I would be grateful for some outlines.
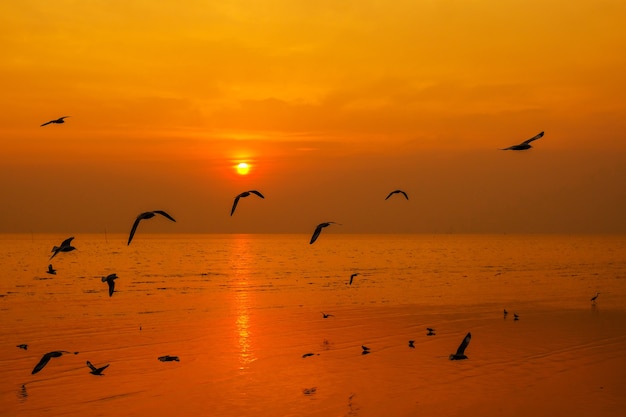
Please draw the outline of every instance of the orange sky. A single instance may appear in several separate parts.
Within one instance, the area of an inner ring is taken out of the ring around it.
[[[156,221],[146,232],[283,232],[310,233],[317,223],[332,220],[344,224],[337,232],[626,232],[626,56],[626,3],[620,0],[570,1],[417,0],[301,1],[285,0],[227,1],[67,1],[21,0],[0,3],[0,37],[3,46],[0,64],[0,136],[3,160],[0,166],[0,232],[126,232],[139,212],[163,208],[179,220],[175,226]],[[243,199],[234,217],[228,216],[234,195],[253,187],[264,193],[267,199]],[[505,152],[497,150],[523,141],[543,130],[547,134],[528,152]],[[253,165],[248,176],[238,176],[232,166],[243,160]],[[406,189],[411,201],[384,198],[389,190]],[[64,125],[38,126],[44,122],[65,115],[71,116]]]

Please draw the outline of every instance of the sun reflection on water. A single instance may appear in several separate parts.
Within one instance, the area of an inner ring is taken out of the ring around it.
[[[235,338],[237,342],[237,346],[239,359],[239,369],[243,370],[247,369],[250,363],[256,360],[256,356],[254,354],[252,338],[253,334],[251,330],[249,309],[250,311],[250,302],[249,298],[251,294],[248,290],[249,286],[248,278],[252,265],[250,264],[251,256],[250,240],[245,236],[241,236],[235,240],[231,252],[231,256],[230,260],[234,274],[234,281],[232,285],[234,293],[235,325]]]

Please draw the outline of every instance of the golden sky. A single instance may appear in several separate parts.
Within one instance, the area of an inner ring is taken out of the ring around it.
[[[0,3],[0,104],[0,136],[3,160],[0,170],[0,232],[126,232],[139,212],[162,209],[177,217],[177,225],[154,222],[149,230],[165,232],[311,232],[317,223],[331,220],[344,224],[338,232],[626,232],[626,49],[626,2],[619,0],[570,1],[538,0],[499,1],[489,0],[254,0],[226,1],[104,0],[11,0]],[[267,199],[243,198],[233,218],[229,214],[233,196],[254,187],[265,194]],[[498,151],[541,132],[547,132],[531,151]],[[411,200],[384,199],[389,191],[404,188]],[[232,166],[244,160],[252,166],[248,175],[238,175]],[[43,122],[69,114],[66,124],[40,127]]]

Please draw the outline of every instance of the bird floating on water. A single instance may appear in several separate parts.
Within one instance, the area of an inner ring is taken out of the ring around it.
[[[65,353],[69,353],[78,354],[79,352],[57,351],[53,351],[47,353],[43,355],[41,359],[34,368],[31,373],[31,374],[35,374],[42,370],[50,360],[52,358],[60,357],[61,356]]]
[[[362,350],[362,355],[365,355],[370,353],[370,348],[364,345],[361,346]]]
[[[328,314],[323,312],[321,313],[323,316],[323,318],[335,317],[334,316],[333,314]]]
[[[28,349],[28,345],[26,344],[20,344],[15,347],[17,347],[21,349],[26,350]]]
[[[353,279],[357,276],[361,274],[359,273],[354,273],[350,275],[349,285],[352,285],[353,281]]]
[[[247,197],[251,195],[251,194],[255,194],[261,198],[265,198],[264,197],[259,191],[255,190],[250,190],[241,193],[235,197],[233,205],[231,211],[230,215],[232,216],[238,204],[240,198]]]
[[[427,328],[427,336],[432,336],[436,335],[435,333],[435,329],[431,328]]]
[[[407,200],[409,200],[407,193],[401,190],[395,190],[391,192],[390,192],[385,199],[385,200],[389,199],[392,195],[398,193],[403,195],[406,199]]]
[[[306,358],[309,357],[314,356],[317,354],[310,352],[308,353],[306,353],[302,355],[302,358]],[[319,355],[318,353],[317,355]]]
[[[450,354],[449,359],[452,360],[461,360],[469,358],[464,354],[464,352],[470,342],[471,338],[471,334],[469,331],[459,346],[455,354]]]
[[[312,244],[316,241],[320,234],[323,228],[327,227],[332,224],[334,224],[341,225],[338,223],[334,222],[330,221],[332,222],[327,222],[321,223],[316,227],[310,241],[310,244]]]
[[[86,361],[87,366],[91,369],[90,373],[94,375],[103,376],[102,372],[108,367],[109,367],[109,364],[99,368],[96,368],[90,361]]]
[[[526,150],[532,148],[531,142],[541,138],[544,134],[544,132],[543,131],[531,138],[517,145],[514,145],[506,148],[500,149],[503,150]]]
[[[151,211],[142,213],[138,215],[132,227],[129,237],[127,245],[130,245],[131,242],[138,226],[140,221],[145,219],[149,219],[153,217],[157,214],[159,214],[174,222],[177,222],[174,218],[164,211],[158,210],[154,210],[156,211]]]
[[[505,308],[503,311],[503,316],[506,320],[507,314],[508,316],[508,312]]]
[[[51,263],[50,265],[49,263],[48,270],[45,272],[52,275],[56,275],[56,271],[53,267]]]
[[[514,314],[514,321],[518,321],[519,319],[519,315],[515,313]]]
[[[412,340],[409,340],[408,343],[408,347],[413,348],[415,348],[414,343],[416,341]]]
[[[65,123],[64,119],[69,117],[71,116],[64,116],[57,119],[51,120],[47,122],[42,124],[40,127],[47,126],[45,125],[52,124],[61,124]]]
[[[598,297],[600,293],[598,291],[595,296],[591,298],[591,302],[595,304]]]
[[[112,273],[105,277],[102,277],[102,282],[107,282],[109,290],[109,296],[111,297],[114,291],[115,285],[115,281],[113,281],[119,277],[114,273]]]
[[[163,362],[174,361],[180,361],[179,356],[165,355],[164,356],[158,357],[158,360]]]
[[[70,237],[62,242],[60,246],[54,246],[51,252],[54,252],[50,259],[54,258],[59,252],[69,252],[75,250],[76,248],[71,245],[71,241],[75,238],[74,237]]]

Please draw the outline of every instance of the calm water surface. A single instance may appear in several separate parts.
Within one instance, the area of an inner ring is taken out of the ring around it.
[[[51,261],[58,274],[46,274],[51,248],[69,236],[47,235],[0,235],[0,306],[3,322],[0,332],[0,415],[40,416],[157,415],[284,416],[439,416],[622,415],[626,381],[626,236],[394,235],[345,235],[324,233],[313,246],[305,235],[138,235],[129,247],[125,235],[75,235],[75,252],[61,253]],[[43,353],[54,350],[80,351],[54,359],[36,376],[30,372]],[[466,361],[448,361],[467,331],[473,332]],[[100,278],[111,273],[119,275],[112,298]],[[90,375],[85,360],[99,366],[111,364],[101,377]],[[181,362],[159,362],[157,356],[178,355]],[[426,337],[426,327],[435,327],[437,336]],[[370,346],[372,354],[361,356],[361,345]],[[589,299],[597,292],[601,293],[595,306]],[[359,272],[352,285],[348,285],[350,274]],[[520,321],[512,321],[513,312],[520,314]],[[506,308],[511,314],[505,319],[501,311]],[[415,340],[415,348],[408,348],[408,340]],[[29,350],[15,348],[27,342]],[[322,311],[334,315],[324,320]]]

